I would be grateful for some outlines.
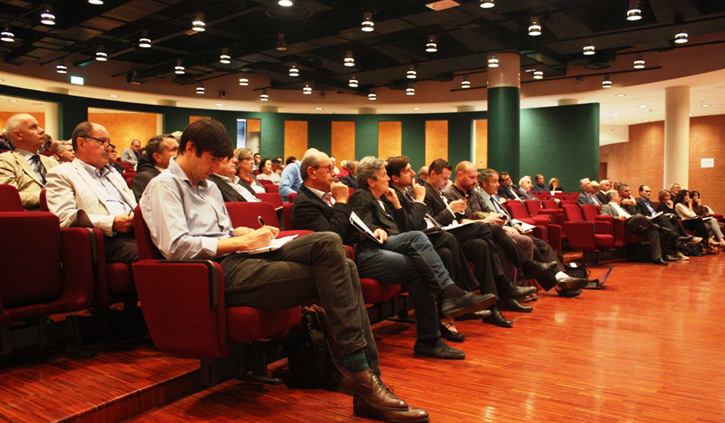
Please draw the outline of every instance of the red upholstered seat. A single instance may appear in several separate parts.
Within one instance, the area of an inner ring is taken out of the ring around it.
[[[26,211],[23,207],[21,199],[18,190],[14,186],[5,184],[0,184],[0,211]]]
[[[362,293],[366,304],[375,304],[387,302],[396,297],[401,293],[401,284],[388,285],[384,285],[378,282],[377,280],[368,278],[361,278],[360,280]]]
[[[584,220],[579,207],[575,204],[563,204],[563,208],[565,216],[564,231],[572,249],[589,253],[597,253],[601,250],[610,249],[614,247],[614,238],[611,227],[605,222],[594,222]]]
[[[227,202],[225,205],[232,221],[232,226],[237,227],[241,226],[255,229],[261,227],[257,217],[261,217],[266,225],[274,226],[280,229],[280,225],[274,207],[265,201],[257,203],[243,202]],[[306,230],[285,230],[280,232],[279,237],[292,235],[296,234],[300,236],[312,233],[312,231]]]
[[[124,172],[135,171],[134,165],[131,163],[130,162],[118,161],[119,164],[124,168]]]

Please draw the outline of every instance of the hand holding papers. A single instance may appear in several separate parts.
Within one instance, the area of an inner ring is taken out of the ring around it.
[[[361,233],[367,237],[382,245],[383,241],[376,237],[374,233],[370,229],[360,218],[355,212],[352,212],[349,219],[350,223]]]
[[[252,254],[256,254],[274,251],[279,249],[288,242],[294,239],[299,235],[296,234],[294,235],[278,238],[273,239],[269,245],[265,247],[258,248],[247,251],[237,251],[240,253]]]

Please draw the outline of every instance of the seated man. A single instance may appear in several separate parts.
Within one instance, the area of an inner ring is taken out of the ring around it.
[[[631,193],[631,189],[628,184],[620,183],[617,191],[618,191],[621,203],[621,207],[625,210],[631,215],[637,214],[637,205],[636,200],[632,197]],[[608,200],[605,204],[609,203]]]
[[[625,228],[627,232],[637,234],[642,236],[650,243],[652,252],[652,260],[653,264],[662,265],[668,265],[667,261],[663,260],[663,254],[667,255],[669,251],[669,243],[674,239],[679,237],[675,232],[669,229],[660,227],[649,219],[641,214],[632,215],[621,206],[621,199],[618,192],[614,190],[610,190],[606,195],[607,204],[603,205],[601,211],[602,215],[609,215],[625,222]]]
[[[117,154],[115,145],[111,144],[108,157],[108,162],[106,166],[110,171],[114,171],[121,175],[125,174],[125,170],[121,164],[117,162]]]
[[[519,237],[528,238],[533,244],[533,256],[536,262],[544,262],[554,264],[548,272],[539,273],[535,276],[540,285],[547,291],[554,288],[559,295],[565,297],[575,297],[581,294],[581,289],[588,282],[584,279],[572,278],[567,275],[555,252],[547,242],[532,236],[528,237],[520,234],[511,221],[511,217],[503,206],[493,197],[498,190],[498,173],[493,169],[487,169],[482,172],[481,188],[483,189],[483,197],[479,195],[474,189],[478,179],[475,167],[472,163],[463,161],[456,166],[456,181],[454,185],[445,191],[445,195],[451,200],[466,198],[468,205],[464,217],[468,217],[475,212],[480,212],[481,217],[488,218],[493,214],[500,216],[501,220],[494,220],[503,225],[504,230],[518,243],[523,241]],[[518,267],[520,265],[512,260],[512,263]],[[507,258],[512,259],[507,253]]]
[[[639,198],[636,200],[638,213],[651,218],[653,222],[680,235],[678,239],[674,239],[670,246],[671,256],[675,257],[682,260],[689,260],[689,258],[681,252],[678,246],[679,242],[686,242],[697,243],[703,240],[702,238],[691,235],[687,233],[680,220],[676,214],[667,213],[663,213],[659,215],[654,205],[650,199],[651,195],[651,189],[645,185],[639,186]]]
[[[451,348],[440,339],[435,301],[431,292],[441,291],[436,284],[433,290],[429,286],[433,283],[431,271],[421,260],[426,260],[436,266],[440,261],[423,234],[403,235],[391,234],[381,248],[368,246],[365,240],[359,243],[357,231],[348,221],[354,206],[347,204],[348,191],[344,185],[332,182],[331,161],[325,153],[316,152],[305,156],[301,163],[302,176],[305,181],[296,198],[293,213],[294,228],[318,231],[333,231],[349,244],[357,244],[358,271],[361,277],[374,279],[383,284],[397,284],[404,280],[412,283],[412,295],[416,312],[417,332],[417,341],[414,348],[416,354],[445,359],[461,359],[466,356],[462,351]],[[476,301],[495,301],[494,296],[482,297],[463,292],[451,285],[444,297],[443,307],[446,313],[466,312],[465,303],[472,308]],[[367,210],[360,210],[361,218],[366,221]]]
[[[514,185],[511,177],[507,172],[502,172],[499,177],[499,183],[498,194],[504,203],[507,200],[517,200],[522,201],[518,194],[518,187]]]
[[[49,210],[59,217],[61,227],[80,226],[92,226],[100,229],[105,237],[105,255],[108,263],[118,262],[130,264],[138,259],[135,239],[133,233],[133,220],[132,213],[136,203],[134,196],[121,175],[106,168],[111,141],[108,131],[101,125],[83,121],[74,130],[71,137],[76,156],[74,161],[53,168],[47,175],[47,199]]]
[[[249,190],[240,184],[237,174],[238,168],[238,160],[233,155],[220,161],[218,168],[213,174],[208,177],[209,180],[216,184],[221,192],[224,202],[261,202],[262,200],[257,197]]]
[[[602,205],[606,204],[606,194],[610,189],[611,191],[612,187],[611,182],[607,179],[602,179],[599,183],[599,188],[597,192],[595,194],[597,198]]]
[[[127,162],[133,164],[135,169],[140,158],[140,154],[141,144],[140,140],[134,139],[131,143],[130,148],[123,150],[121,154],[121,161]]]
[[[359,188],[356,178],[356,170],[358,162],[357,160],[349,160],[345,162],[344,169],[346,171],[347,175],[340,178],[340,182],[351,188],[354,190],[360,189]]]
[[[139,201],[144,191],[150,180],[159,175],[162,171],[168,167],[170,159],[176,155],[179,143],[172,135],[160,135],[150,138],[145,148],[147,154],[139,160],[137,167],[137,173],[134,177],[132,183],[132,187],[136,200]]]
[[[411,408],[391,392],[380,380],[377,351],[362,298],[355,264],[346,259],[340,237],[329,232],[315,233],[292,240],[276,251],[251,256],[240,252],[268,245],[278,232],[276,228],[264,226],[256,230],[241,227],[233,228],[218,188],[206,180],[217,168],[222,159],[232,156],[232,144],[224,126],[219,122],[207,119],[192,123],[183,132],[177,157],[171,161],[169,167],[150,182],[141,201],[141,208],[153,241],[165,257],[176,260],[191,259],[215,259],[224,270],[225,300],[228,305],[240,305],[269,310],[280,310],[303,304],[318,298],[325,309],[331,333],[348,374],[344,375],[341,384],[354,392],[354,410],[356,415],[369,416],[387,421],[428,421],[428,414],[423,410]]]
[[[579,181],[580,187],[582,191],[577,198],[577,203],[579,206],[586,205],[593,205],[597,206],[601,205],[596,195],[596,190],[592,186],[591,182],[589,178],[584,178]]]
[[[544,175],[538,173],[535,177],[535,184],[532,188],[534,192],[547,192],[549,191],[547,185],[546,187]]]
[[[520,179],[519,183],[519,187],[518,194],[522,201],[529,200],[535,200],[541,203],[541,200],[535,195],[531,193],[533,185],[530,176],[526,175]]]
[[[38,154],[38,150],[44,143],[42,136],[44,131],[33,116],[28,114],[17,114],[10,117],[6,123],[5,133],[9,141],[15,146],[14,150],[0,155],[0,184],[7,184],[15,187],[18,191],[24,208],[30,210],[40,210],[40,193],[46,184],[46,175],[49,170],[57,165],[48,156]]]
[[[290,157],[282,172],[280,181],[278,191],[284,202],[289,202],[289,193],[297,193],[303,182],[300,171],[300,161],[297,161],[294,157]],[[317,151],[316,149],[308,149],[305,155],[311,152],[312,150]]]

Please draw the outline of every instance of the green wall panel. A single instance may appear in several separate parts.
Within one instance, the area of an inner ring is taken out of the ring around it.
[[[520,108],[520,89],[516,87],[496,87],[488,90],[488,163],[490,167],[500,171],[506,171],[513,175],[518,175],[519,171],[520,155],[519,143],[520,135],[519,130]]]

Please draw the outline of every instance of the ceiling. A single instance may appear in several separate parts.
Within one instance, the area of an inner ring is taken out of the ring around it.
[[[634,80],[621,87],[692,75],[695,71],[673,73],[664,68],[674,62],[673,68],[687,68],[687,63],[650,57],[678,57],[673,35],[685,30],[692,40],[685,46],[725,50],[725,0],[647,0],[638,2],[644,18],[633,22],[625,19],[630,0],[496,0],[495,8],[481,9],[479,0],[445,0],[451,7],[435,11],[420,0],[295,0],[293,7],[280,7],[275,0],[106,0],[102,6],[90,5],[84,0],[50,0],[57,24],[51,27],[38,22],[42,6],[39,1],[5,0],[0,4],[0,25],[9,25],[16,41],[2,43],[3,63],[0,70],[55,79],[55,66],[62,59],[70,71],[87,75],[87,81],[102,72],[106,78],[95,85],[128,90],[141,94],[194,97],[194,88],[201,83],[223,99],[224,87],[230,92],[242,74],[252,80],[248,90],[235,95],[238,100],[257,102],[261,90],[268,90],[286,103],[306,105],[306,112],[314,113],[309,105],[365,102],[368,91],[374,88],[393,102],[402,95],[406,111],[412,111],[411,102],[433,112],[427,105],[449,100],[468,105],[485,100],[486,60],[490,53],[520,53],[522,76],[522,95],[535,98],[563,92],[558,89],[535,89],[529,70],[543,70],[547,82],[558,80],[574,86],[581,76],[596,76],[596,84],[577,89],[581,92],[599,89],[604,74],[611,73],[613,78]],[[527,35],[530,17],[539,17],[543,28],[541,37]],[[190,30],[196,12],[204,12],[205,32]],[[374,32],[360,31],[365,12],[371,13]],[[632,70],[631,61],[640,56],[647,58],[647,70]],[[321,93],[341,95],[324,97],[300,95],[306,85]],[[426,42],[431,35],[437,37],[438,52],[425,52]],[[152,42],[152,48],[140,48],[137,43],[144,30]],[[109,62],[98,63],[94,55],[102,47],[108,55]],[[342,64],[347,52],[352,52],[356,66],[348,68]],[[459,89],[462,77],[470,76],[473,90]],[[582,47],[590,44],[596,46],[596,55],[583,56]],[[409,87],[417,88],[415,99],[405,99],[404,90]],[[186,73],[178,76],[173,70],[179,59]],[[289,68],[294,65],[300,70],[300,77],[289,77]],[[229,65],[218,62],[223,51],[231,56]],[[417,80],[405,78],[411,66],[417,71]],[[702,71],[725,68],[717,60]],[[350,88],[347,81],[355,75],[360,87]],[[286,50],[277,49],[281,34],[285,38]],[[387,99],[380,93],[378,107]],[[651,79],[639,75],[661,75]]]

